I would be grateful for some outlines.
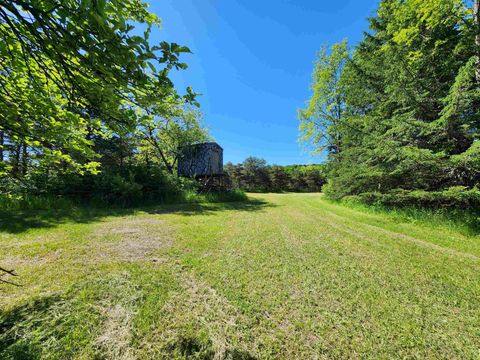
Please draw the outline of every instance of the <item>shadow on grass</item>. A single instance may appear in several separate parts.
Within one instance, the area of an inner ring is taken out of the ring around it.
[[[57,295],[42,297],[16,307],[8,311],[0,312],[0,359],[39,359],[55,355],[55,358],[69,359],[80,353],[83,347],[91,345],[95,338],[78,338],[72,343],[72,333],[78,336],[75,329],[80,328],[84,330],[88,323],[87,319],[73,315],[78,309],[72,309],[71,300],[63,298]],[[169,354],[174,358],[197,359],[213,360],[217,355],[210,339],[185,336],[180,336],[167,347]],[[226,348],[222,358],[234,360],[257,360],[249,352],[233,348]],[[105,357],[98,351],[98,359]]]
[[[201,215],[210,215],[218,212],[231,211],[259,211],[276,205],[257,199],[249,199],[242,201],[234,202],[212,203],[195,203],[163,204],[155,206],[124,208],[97,208],[79,207],[71,209],[43,210],[0,211],[0,232],[6,232],[14,234],[21,233],[34,228],[45,228],[54,227],[66,223],[91,223],[100,220],[105,217],[133,215],[137,212],[145,212],[151,214],[171,214],[176,213],[188,216]]]
[[[28,332],[30,327],[35,321],[39,322],[39,319],[45,319],[49,314],[51,308],[57,303],[61,301],[60,297],[56,296],[43,297],[15,308],[7,312],[0,312],[0,357],[12,359],[41,359],[41,346],[28,339],[24,338],[24,332]]]
[[[189,359],[199,359],[212,360],[218,358],[213,348],[211,341],[203,341],[197,338],[185,337],[181,337],[168,348],[172,354],[180,354],[182,358]],[[223,359],[240,360],[255,360],[258,359],[246,351],[235,349],[226,349],[222,357]]]

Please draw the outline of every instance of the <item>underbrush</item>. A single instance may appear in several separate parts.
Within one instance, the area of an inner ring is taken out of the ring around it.
[[[107,201],[101,197],[83,198],[77,197],[69,198],[64,196],[40,195],[10,195],[0,194],[0,211],[44,210],[62,210],[76,208],[96,208],[100,209],[109,208],[125,208],[163,204],[186,203],[213,203],[243,201],[249,199],[243,191],[239,190],[203,193],[198,193],[192,190],[188,191],[173,193],[166,193],[161,196],[144,196],[134,200],[123,197],[119,197],[117,202],[112,199]]]
[[[75,201],[63,197],[55,196],[45,196],[23,195],[0,194],[0,209],[3,211],[35,210],[60,209],[67,209],[76,206]]]
[[[70,209],[74,207],[99,208],[126,208],[164,204],[199,202],[219,202],[240,201],[248,199],[242,191],[213,192],[200,194],[198,190],[199,185],[195,180],[176,176],[156,167],[135,166],[130,165],[121,172],[102,172],[96,175],[53,174],[46,177],[33,172],[21,180],[6,176],[0,177],[0,211],[39,210]]]
[[[480,208],[480,189],[476,188],[468,188],[461,186],[455,186],[447,189],[436,191],[414,190],[394,189],[385,193],[377,192],[365,192],[358,195],[354,196],[363,202],[369,204],[391,206],[413,206],[423,208],[437,209],[439,208],[462,209]]]
[[[223,191],[215,191],[204,193],[191,192],[187,193],[184,197],[184,202],[190,202],[194,203],[205,202],[215,203],[220,202],[227,202],[244,201],[248,199],[247,195],[243,191],[238,189]]]
[[[359,196],[348,196],[339,201],[342,204],[347,206],[364,212],[379,213],[385,214],[401,221],[405,221],[415,223],[421,223],[430,226],[448,228],[454,231],[457,231],[466,235],[476,235],[480,234],[480,209],[477,207],[465,207],[437,206],[421,206],[414,203],[402,204],[394,203],[370,202]]]
[[[444,226],[472,235],[480,234],[480,189],[476,187],[472,188],[461,186],[456,186],[436,191],[393,189],[384,192],[376,191],[364,191],[358,193],[358,189],[349,193],[357,193],[353,195],[349,195],[335,188],[331,182],[322,188],[327,198],[367,212],[371,211],[375,212],[386,213],[405,221],[426,223],[435,226]]]

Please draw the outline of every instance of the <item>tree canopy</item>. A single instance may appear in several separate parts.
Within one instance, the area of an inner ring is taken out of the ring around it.
[[[370,31],[365,34],[363,39],[347,56],[344,42],[334,45],[329,52],[321,51],[314,71],[313,94],[307,109],[300,112],[302,138],[320,149],[323,144],[316,140],[322,136],[330,144],[341,144],[340,148],[329,148],[329,183],[324,190],[335,199],[355,195],[372,201],[399,202],[405,201],[417,204],[437,204],[460,205],[478,204],[480,197],[478,186],[480,180],[479,103],[479,82],[476,74],[479,70],[478,28],[472,7],[461,0],[382,0],[376,15],[370,19]],[[342,100],[341,111],[336,118],[324,116],[333,97]],[[332,69],[336,67],[341,74],[333,76]],[[340,66],[338,60],[340,54],[345,63]],[[304,135],[305,127],[310,131],[309,136]]]
[[[298,192],[319,192],[325,182],[325,166],[316,164],[308,165],[288,165],[284,166],[274,165],[269,165],[266,160],[251,156],[239,164],[226,163],[225,167],[225,171],[231,177],[233,187],[247,191],[264,192],[279,192],[283,191]]]
[[[171,177],[175,169],[178,147],[207,139],[208,134],[202,123],[195,92],[189,87],[180,93],[170,78],[171,72],[184,70],[188,66],[180,60],[182,54],[191,52],[187,47],[163,41],[153,44],[150,38],[151,31],[160,25],[160,19],[148,11],[148,5],[140,0],[57,0],[0,1],[0,190],[1,194],[64,195],[88,198],[97,196],[104,200],[130,203],[132,199],[164,197],[167,192],[178,193],[183,181]]]
[[[161,19],[148,12],[146,4],[138,0],[114,1],[96,0],[38,0],[32,1],[0,1],[0,130],[2,134],[2,148],[7,141],[22,148],[37,165],[59,166],[67,164],[69,170],[82,173],[86,171],[95,172],[99,164],[94,149],[93,138],[97,136],[104,137],[131,131],[158,116],[162,116],[176,105],[195,101],[193,91],[189,88],[183,96],[179,95],[169,77],[169,71],[173,69],[184,69],[188,66],[179,60],[179,55],[190,51],[187,47],[165,42],[151,45],[148,38],[152,28],[159,25]],[[2,152],[0,167],[2,173],[11,170],[12,164],[5,163]],[[135,31],[135,25],[142,25],[145,29],[142,35]]]

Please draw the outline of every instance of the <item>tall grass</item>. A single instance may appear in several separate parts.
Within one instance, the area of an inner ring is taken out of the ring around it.
[[[45,196],[23,195],[0,195],[0,210],[3,211],[35,210],[62,209],[67,209],[78,205],[79,204],[72,199],[58,196]]]
[[[160,197],[157,195],[154,197],[145,196],[141,201],[126,201],[123,198],[118,201],[107,201],[98,197],[94,197],[89,199],[75,198],[60,196],[34,195],[4,195],[0,194],[0,211],[42,210],[64,210],[78,207],[109,208],[125,208],[151,205],[180,203],[225,202],[243,201],[247,200],[246,194],[240,190],[233,190],[229,191],[204,193],[200,194],[194,191],[186,191],[178,193],[166,193]]]
[[[247,195],[242,190],[236,189],[235,190],[223,191],[216,191],[205,193],[197,193],[192,191],[185,194],[183,200],[188,203],[211,202],[209,203],[226,202],[244,201],[248,199]]]
[[[413,206],[389,206],[378,204],[366,204],[353,198],[346,198],[340,201],[341,204],[357,210],[378,214],[379,213],[387,215],[399,221],[417,223],[437,227],[447,228],[453,231],[457,231],[466,235],[476,235],[480,234],[480,209],[471,208],[467,209],[460,209],[443,207],[429,208]],[[332,202],[338,202],[334,200],[328,200]]]

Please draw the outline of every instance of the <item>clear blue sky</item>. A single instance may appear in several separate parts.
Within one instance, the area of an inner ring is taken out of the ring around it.
[[[270,164],[283,164],[320,163],[321,157],[311,157],[298,142],[298,130],[297,109],[304,105],[310,94],[311,74],[316,53],[322,44],[330,44],[347,38],[352,45],[358,42],[367,28],[367,17],[373,15],[377,4],[376,0],[150,0],[150,10],[162,18],[162,30],[153,32],[151,42],[166,40],[188,46],[194,54],[181,57],[189,66],[188,70],[173,74],[172,78],[181,91],[191,85],[196,92],[204,94],[199,98],[205,122],[215,140],[224,148],[224,161],[240,162],[251,155],[266,159]]]

